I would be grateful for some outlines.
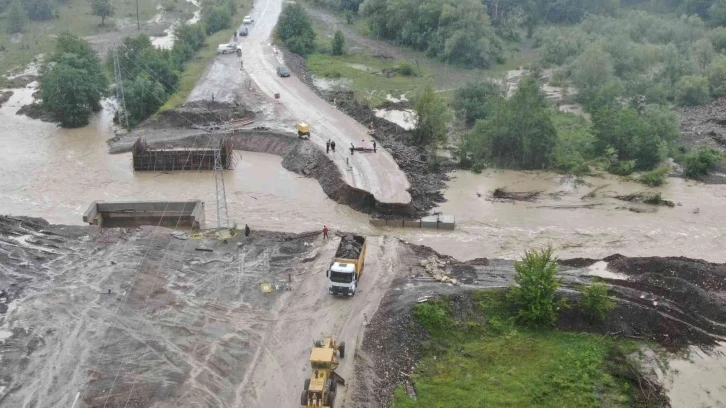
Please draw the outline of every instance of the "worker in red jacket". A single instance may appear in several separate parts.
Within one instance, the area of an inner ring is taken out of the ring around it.
[[[328,233],[329,229],[324,225],[323,231],[324,239],[327,239],[328,237]]]

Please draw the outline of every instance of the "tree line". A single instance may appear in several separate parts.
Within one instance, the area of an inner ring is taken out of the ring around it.
[[[109,52],[105,66],[86,41],[69,33],[64,33],[59,36],[54,54],[46,60],[40,75],[40,92],[43,108],[65,127],[79,127],[87,124],[93,112],[100,110],[100,99],[109,94],[108,75],[114,72],[114,58],[118,61],[126,105],[126,113],[129,126],[134,126],[157,111],[177,89],[184,64],[203,46],[208,35],[228,27],[231,23],[229,8],[237,4],[230,0],[219,0],[215,2],[207,2],[203,10],[202,22],[190,25],[184,24],[177,27],[174,33],[175,39],[172,49],[166,50],[152,46],[149,36],[143,35],[127,37],[120,46]],[[220,18],[221,13],[227,17]]]
[[[28,21],[43,21],[58,17],[58,6],[66,3],[68,0],[0,0],[0,11],[6,10],[8,22],[7,29],[9,34],[18,33],[23,31]],[[111,0],[89,0],[91,14],[101,18],[101,25],[105,25],[105,19],[113,15],[115,11]]]

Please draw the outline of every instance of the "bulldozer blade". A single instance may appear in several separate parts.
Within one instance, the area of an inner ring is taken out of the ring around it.
[[[333,371],[331,374],[332,379],[344,386],[345,386],[345,381],[340,375]]]

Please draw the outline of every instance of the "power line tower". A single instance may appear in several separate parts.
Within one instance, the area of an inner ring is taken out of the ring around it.
[[[214,158],[214,167],[216,186],[217,215],[218,227],[220,230],[224,228],[229,228],[229,223],[227,205],[225,187],[223,173],[223,169],[221,155],[221,148],[214,150],[215,157]]]
[[[128,118],[123,87],[123,80],[121,72],[120,62],[118,56],[118,50],[116,47],[113,52],[114,68],[114,77],[118,107],[119,123],[121,125],[125,125],[125,129],[129,129]]]

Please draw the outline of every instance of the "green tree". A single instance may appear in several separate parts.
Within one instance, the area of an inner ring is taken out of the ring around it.
[[[414,104],[414,110],[416,114],[416,126],[413,132],[413,141],[416,145],[432,147],[434,149],[440,143],[446,141],[447,131],[446,127],[449,119],[448,109],[441,97],[437,95],[432,87],[429,85],[422,89],[415,99]]]
[[[138,69],[140,55],[145,51],[153,48],[149,36],[140,33],[139,35],[126,37],[121,46],[117,47],[113,52],[109,53],[106,63],[109,71],[113,71],[114,53],[116,51],[118,58],[122,77],[125,79],[130,79],[136,76]]]
[[[37,21],[41,21],[51,19],[53,16],[53,4],[52,0],[23,0],[28,16],[32,20]]]
[[[203,17],[203,21],[206,31],[207,35],[210,35],[225,29],[229,28],[231,24],[231,17],[227,9],[223,7],[218,6],[210,9],[205,13]]]
[[[709,16],[711,20],[714,24],[722,26],[726,24],[726,0],[715,0],[709,9]]]
[[[332,42],[332,55],[343,55],[345,52],[344,48],[345,40],[344,36],[341,30],[336,30]]]
[[[520,81],[519,87],[510,100],[492,100],[487,120],[478,120],[473,128],[465,137],[463,158],[474,163],[490,162],[500,167],[508,167],[528,169],[540,169],[549,167],[552,162],[552,154],[557,142],[557,132],[552,122],[548,104],[537,82],[532,77],[527,77]]]
[[[7,20],[8,22],[7,29],[9,34],[13,34],[15,33],[22,32],[24,27],[27,22],[27,13],[20,2],[20,0],[14,0],[12,3],[8,12]]]
[[[726,27],[720,26],[722,27],[717,27],[710,32],[711,41],[716,51],[720,52],[724,52],[726,49]]]
[[[100,110],[100,100],[108,88],[108,82],[103,72],[100,61],[88,42],[70,33],[63,33],[58,36],[55,52],[50,56],[47,64],[42,68],[39,88],[43,105],[64,127],[77,127],[86,125],[92,112]]]
[[[114,12],[114,9],[111,3],[111,0],[92,0],[92,15],[98,16],[102,18],[102,26],[106,25],[105,24],[105,18],[112,16]]]
[[[683,76],[676,84],[674,92],[674,96],[677,104],[681,106],[690,106],[703,105],[709,101],[709,84],[707,79],[701,76]]]
[[[717,164],[724,160],[723,153],[711,148],[705,147],[701,147],[693,150],[686,155],[683,162],[684,168],[684,173],[686,177],[696,179],[706,175],[715,168]]]
[[[717,98],[726,95],[726,57],[719,55],[709,66],[707,70],[709,92],[712,97]]]
[[[315,51],[315,35],[310,18],[304,8],[299,4],[292,4],[285,7],[279,18],[276,31],[276,35],[290,51],[303,56]]]
[[[711,63],[713,59],[716,54],[715,50],[711,42],[708,38],[701,38],[692,45],[692,56],[701,71],[705,70],[707,66]]]
[[[42,73],[40,83],[40,90],[44,108],[52,114],[60,123],[64,127],[80,127],[88,124],[91,113],[100,109],[100,100],[107,87],[105,78],[100,82],[93,82],[93,75],[89,75],[88,61],[74,54],[64,54],[60,59]]]
[[[593,322],[599,322],[604,320],[610,312],[614,309],[615,305],[611,297],[608,293],[608,285],[601,283],[593,283],[584,287],[582,291],[582,297],[579,302],[580,308],[591,320]]]
[[[535,326],[553,326],[556,322],[559,309],[565,306],[564,300],[556,301],[556,293],[562,281],[557,275],[558,269],[557,260],[553,255],[552,247],[539,250],[528,250],[520,261],[515,262],[515,281],[518,286],[511,288],[510,297],[517,309],[517,318],[523,323]]]
[[[674,86],[684,75],[687,75],[693,71],[691,64],[678,50],[675,45],[671,43],[666,46],[663,51],[663,67],[662,74],[670,86]]]
[[[168,96],[163,85],[149,78],[145,75],[141,75],[131,80],[124,81],[124,93],[129,119],[129,125],[134,126],[144,119],[150,116],[165,102]]]
[[[594,45],[587,48],[573,63],[571,70],[571,76],[573,83],[577,86],[581,93],[587,97],[591,97],[601,86],[609,81],[613,77],[614,69],[612,59],[610,55],[597,45]]]
[[[473,126],[476,120],[482,120],[487,118],[492,109],[492,100],[497,101],[503,97],[503,92],[501,86],[493,81],[481,80],[482,81],[471,82],[457,89],[452,103],[452,107],[455,111],[460,119],[462,119],[467,126]]]
[[[196,51],[200,49],[204,44],[206,37],[206,33],[201,24],[180,24],[175,31],[175,40],[172,52],[176,60],[179,65],[192,57]]]

